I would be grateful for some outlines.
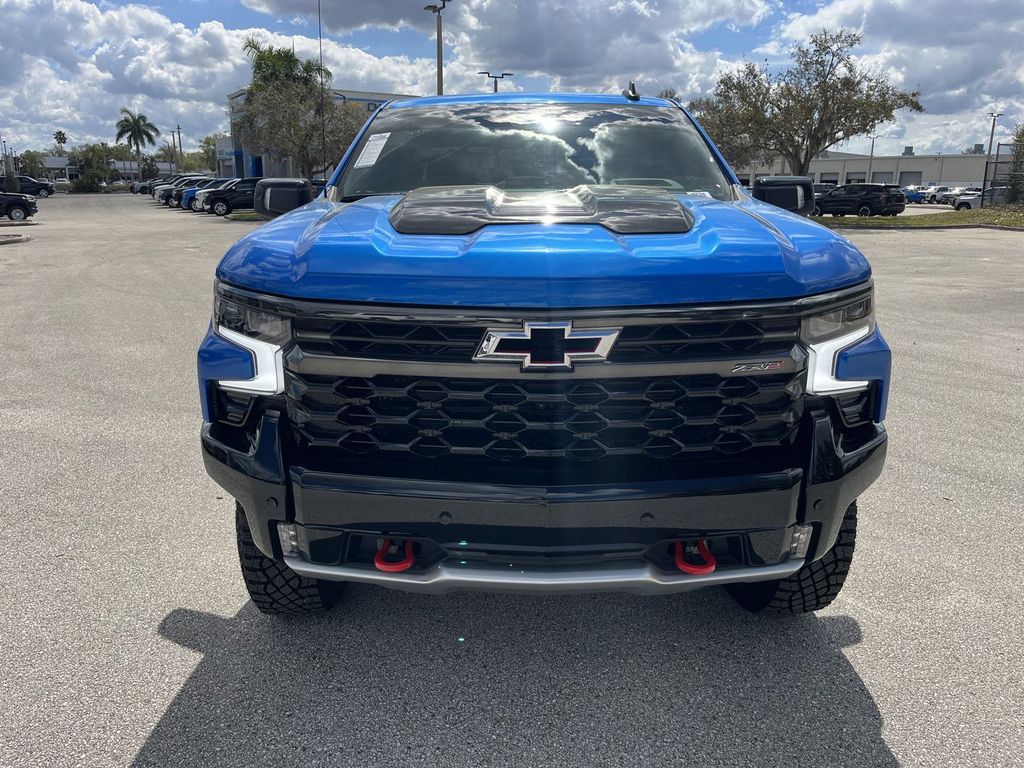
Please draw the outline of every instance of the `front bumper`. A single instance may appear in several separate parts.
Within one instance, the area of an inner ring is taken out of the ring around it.
[[[829,415],[822,411],[807,414],[807,465],[762,474],[616,485],[518,486],[334,474],[286,465],[280,415],[272,410],[262,414],[253,444],[244,450],[219,436],[217,425],[205,424],[202,433],[203,460],[210,475],[243,505],[256,545],[268,556],[284,560],[295,572],[317,579],[362,582],[411,591],[434,592],[469,589],[526,592],[628,591],[650,594],[684,591],[710,585],[786,578],[810,559],[820,558],[834,543],[847,507],[879,476],[886,452],[887,434],[880,425],[863,430],[855,444],[838,434]],[[719,552],[721,567],[707,576],[682,575],[663,557],[670,541],[706,537]],[[414,570],[387,574],[372,567],[372,549],[384,537],[414,541],[421,555]],[[791,557],[797,525],[812,525],[814,534],[807,558]],[[294,525],[296,549],[284,555],[277,533],[279,523]]]

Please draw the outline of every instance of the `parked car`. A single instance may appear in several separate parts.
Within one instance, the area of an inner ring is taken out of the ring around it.
[[[209,204],[207,200],[209,194],[213,192],[215,188],[208,188],[197,192],[190,206],[194,212],[205,212],[209,213]],[[217,187],[216,189],[226,190],[236,185],[242,179],[234,178]]]
[[[6,215],[11,221],[20,222],[36,214],[38,210],[36,198],[28,194],[0,192],[0,216]]]
[[[54,180],[53,183],[55,192],[61,192],[68,193],[70,189],[71,183],[69,179],[62,177]]]
[[[189,175],[181,178],[171,184],[160,185],[155,191],[154,198],[160,203],[170,207],[172,204],[172,196],[175,190],[186,188],[208,178],[200,175]]]
[[[954,199],[965,191],[965,186],[949,187],[947,190],[938,194],[935,201],[940,204],[950,204]]]
[[[908,203],[919,204],[925,202],[925,194],[923,190],[915,187],[905,187],[901,189]]]
[[[254,210],[254,195],[257,182],[263,177],[247,177],[238,180],[234,185],[226,188],[211,191],[204,203],[204,207],[208,206],[209,211],[219,216],[225,216],[236,210]]]
[[[179,206],[184,209],[189,209],[196,212],[201,211],[201,206],[195,207],[193,204],[196,199],[199,192],[209,189],[210,190],[220,188],[228,182],[235,180],[228,178],[220,178],[216,179],[212,179],[192,187],[182,190]]]
[[[940,203],[952,205],[955,209],[957,201],[962,195],[979,193],[983,190],[979,187],[958,187],[941,195],[939,199]]]
[[[857,499],[884,466],[890,351],[875,322],[870,264],[851,241],[796,214],[814,203],[812,183],[804,178],[757,179],[753,196],[735,193],[736,175],[683,111],[669,99],[635,99],[626,94],[478,94],[403,101],[374,113],[324,195],[313,199],[308,181],[266,179],[253,196],[259,213],[284,215],[236,242],[217,265],[213,320],[198,352],[202,458],[209,474],[236,499],[234,520],[243,579],[258,610],[274,615],[330,608],[345,581],[423,593],[459,590],[674,593],[723,583],[746,610],[791,613],[815,612],[836,598],[850,569],[857,529]],[[551,145],[629,147],[628,153],[551,153]],[[206,507],[192,511],[202,527],[214,525]],[[615,186],[625,178],[653,183]]]
[[[183,207],[182,205],[185,193],[190,190],[196,190],[201,187],[205,187],[222,180],[213,178],[203,178],[205,179],[194,180],[176,188],[172,192],[168,204],[172,208],[178,208]]]
[[[834,216],[842,216],[848,214],[855,214],[859,216],[890,215],[894,216],[905,211],[906,198],[898,186],[875,183],[855,183],[839,186],[815,199],[815,215],[830,214]]]
[[[17,179],[20,185],[20,189],[21,193],[42,198],[48,197],[56,191],[53,183],[47,180],[38,180],[29,176],[18,175]]]
[[[951,188],[948,186],[935,185],[937,186],[930,186],[924,190],[925,202],[934,204],[938,202],[939,197]]]
[[[178,174],[168,178],[167,180],[160,184],[151,186],[150,195],[155,199],[162,202],[160,199],[160,194],[163,190],[187,181],[202,176],[199,174]]]
[[[971,210],[1005,204],[1007,199],[1010,188],[1005,186],[989,188],[983,192],[977,191],[963,194],[955,201],[954,206],[956,210]]]

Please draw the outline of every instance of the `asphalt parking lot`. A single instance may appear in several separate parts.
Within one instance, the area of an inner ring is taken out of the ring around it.
[[[154,208],[145,198],[115,195],[44,199],[30,243],[0,247],[0,386],[0,499],[5,553],[0,573],[0,766],[847,766],[1024,766],[1024,626],[1021,579],[1024,568],[1024,395],[1024,234],[992,231],[856,232],[850,236],[874,262],[880,323],[895,353],[888,466],[880,481],[862,498],[859,547],[846,589],[832,607],[816,615],[786,619],[749,616],[717,590],[666,597],[416,596],[352,586],[337,609],[324,617],[286,620],[263,617],[248,600],[237,568],[230,499],[205,475],[199,455],[194,353],[208,321],[214,265],[228,245],[255,225]]]

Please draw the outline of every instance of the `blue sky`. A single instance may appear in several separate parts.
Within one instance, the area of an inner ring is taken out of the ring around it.
[[[503,89],[619,91],[632,78],[646,94],[674,86],[685,99],[709,92],[720,72],[744,60],[783,60],[788,47],[823,28],[858,28],[865,38],[857,56],[905,88],[921,88],[925,115],[902,114],[881,128],[877,151],[887,154],[912,143],[919,151],[955,152],[988,138],[988,110],[1006,112],[996,138],[1006,138],[1014,123],[1024,120],[1024,69],[1018,55],[1024,34],[1024,5],[1018,0],[990,0],[970,4],[970,25],[950,24],[965,13],[961,0],[608,0],[453,0],[445,13],[446,84],[448,92],[473,92],[489,87],[477,70],[508,70],[517,74]],[[0,72],[0,129],[9,143],[20,148],[50,146],[53,129],[66,130],[73,142],[112,140],[112,125],[122,105],[142,110],[162,127],[181,123],[187,147],[208,134],[226,129],[225,96],[248,81],[248,68],[240,43],[250,33],[276,45],[294,44],[301,56],[317,55],[315,0],[186,0],[179,2],[100,0],[0,0],[4,67]],[[326,35],[325,56],[337,87],[417,94],[431,93],[434,83],[434,17],[422,9],[425,0],[323,0]],[[857,139],[844,149],[863,151],[868,141]]]

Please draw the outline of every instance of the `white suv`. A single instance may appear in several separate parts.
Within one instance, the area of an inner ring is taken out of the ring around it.
[[[984,193],[978,192],[968,193],[960,196],[955,202],[955,209],[959,211],[962,210],[971,210],[990,207],[994,205],[999,205],[1006,202],[1009,187],[993,187],[984,191]]]

